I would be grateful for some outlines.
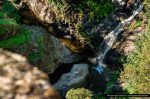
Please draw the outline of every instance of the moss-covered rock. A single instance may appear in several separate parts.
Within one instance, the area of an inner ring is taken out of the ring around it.
[[[46,32],[43,28],[35,26],[21,26],[21,28],[20,33],[17,34],[8,38],[7,39],[0,42],[0,47],[3,48],[19,53],[28,57],[30,62],[37,66],[42,70],[48,73],[52,73],[58,67],[59,63],[69,63],[73,61],[73,58],[71,52],[63,45],[62,45],[60,41]],[[65,57],[67,56],[68,58],[66,59]]]
[[[2,10],[0,12],[0,48],[6,49],[14,52],[19,53],[23,55],[28,57],[29,61],[36,66],[40,67],[39,68],[47,73],[52,73],[57,68],[60,63],[68,63],[72,62],[74,57],[71,56],[73,56],[69,50],[63,45],[61,43],[59,40],[52,36],[45,30],[41,27],[35,26],[30,26],[22,25],[18,22],[19,18],[18,12],[16,10],[9,1],[4,1],[2,6]]]

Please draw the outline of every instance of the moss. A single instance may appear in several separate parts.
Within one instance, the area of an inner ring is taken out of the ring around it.
[[[20,17],[17,11],[13,5],[9,2],[7,0],[5,1],[4,2],[2,8],[0,11],[0,19],[3,19],[1,18],[6,19],[11,19],[9,18],[16,20],[18,23],[20,19]]]
[[[4,12],[0,11],[0,19],[8,17],[6,16],[8,15]]]
[[[5,39],[2,38],[4,37],[1,37],[0,43],[0,47],[3,48],[8,48],[13,46],[17,46],[27,43],[30,33],[31,32],[21,27],[19,23],[20,17],[17,11],[13,5],[9,2],[7,0],[3,2],[3,5],[1,10],[0,11],[0,36],[7,36],[3,38]],[[15,30],[15,34],[13,33]]]
[[[28,41],[30,34],[31,36],[31,32],[28,30],[21,28],[21,30],[20,28],[21,32],[13,36],[11,36],[11,37],[1,41],[0,43],[0,47],[3,48],[8,48],[13,46],[17,46],[28,43],[29,39]]]
[[[19,21],[20,21],[20,17],[17,11],[13,6],[11,3],[6,0],[7,1],[4,1],[2,8],[0,11],[0,44],[0,48],[1,48],[9,50],[25,55],[30,59],[28,60],[32,63],[35,63],[37,59],[41,58],[44,52],[43,42],[43,38],[42,36],[38,36],[41,34],[32,33],[35,31],[31,31],[29,27],[28,29],[26,26],[21,25]],[[32,46],[30,45],[34,45],[31,43],[37,43],[38,48],[38,52],[36,52],[32,51]],[[35,40],[37,41],[34,41]]]
[[[41,57],[45,57],[43,56],[45,52],[44,47],[45,49],[44,44],[44,38],[43,37],[39,37],[36,42],[38,43],[39,49],[38,47],[39,53],[38,55]]]
[[[18,31],[18,27],[19,29],[18,25],[0,25],[0,29],[1,27],[0,32],[0,36],[4,36],[4,34],[8,34],[11,32],[16,31]],[[8,35],[8,36],[9,36],[10,35]],[[7,38],[7,37],[6,36],[6,38]],[[2,39],[1,38],[1,40],[2,40]]]
[[[39,57],[39,53],[30,53],[28,57],[28,59],[31,63],[35,63],[36,59],[37,61]]]
[[[16,22],[15,20],[11,19],[0,19],[0,36],[4,34],[6,34],[10,32],[11,31],[15,31],[16,30],[17,31],[19,26]]]
[[[0,11],[0,36],[4,36],[4,34],[8,34],[8,33],[13,31],[18,30],[19,24],[17,22],[19,21],[20,17],[18,14],[17,10],[15,9],[13,5],[11,5],[11,2],[10,4],[7,0],[5,1],[4,2],[2,8]]]
[[[32,47],[33,45],[36,50],[37,51],[33,51],[31,47],[31,50],[29,52],[28,58],[31,63],[36,64],[38,63],[34,63],[40,60],[42,60],[43,57],[45,57],[45,44],[43,43],[45,43],[44,39],[44,35],[40,33],[42,33],[42,30],[40,30],[41,28],[38,29],[34,27],[32,29],[32,34],[31,32],[32,37],[29,37],[32,39],[30,40],[33,44],[32,45],[31,43]],[[26,28],[30,30],[32,28]],[[38,30],[35,30],[36,29]]]
[[[12,25],[16,25],[17,24],[15,20],[13,19],[0,19],[0,25],[8,25],[6,24]]]

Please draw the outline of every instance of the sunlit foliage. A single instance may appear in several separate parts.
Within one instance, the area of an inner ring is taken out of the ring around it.
[[[120,78],[121,76],[121,81],[126,83],[126,86],[125,84],[124,89],[126,89],[129,93],[136,94],[140,94],[144,93],[142,94],[150,93],[150,56],[149,58],[150,54],[150,49],[149,51],[150,45],[150,21],[149,19],[149,23],[147,28],[145,32],[142,36],[139,37],[139,41],[137,41],[136,46],[137,46],[135,51],[127,57],[127,59],[125,63],[124,64],[124,72],[123,70],[121,74]]]
[[[66,99],[89,99],[93,96],[91,91],[87,90],[89,89],[82,88],[78,88],[76,89],[72,89],[68,91],[66,95]]]

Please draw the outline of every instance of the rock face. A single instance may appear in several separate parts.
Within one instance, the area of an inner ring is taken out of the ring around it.
[[[121,47],[122,47],[122,52],[123,50],[124,55],[128,55],[130,53],[134,50],[135,46],[134,41],[135,43],[136,37],[134,36],[130,36],[130,38],[129,36],[125,42],[123,42],[123,43]]]
[[[27,63],[27,62],[26,58],[18,54],[13,53],[0,49],[0,99],[60,99],[60,98],[57,92],[52,87],[49,83],[47,75],[35,67],[33,67]]]
[[[38,67],[45,72],[49,74],[54,72],[54,70],[58,67],[59,63],[69,63],[73,61],[73,56],[69,50],[57,39],[46,32],[43,28],[36,26],[22,26],[24,30],[22,31],[28,31],[26,32],[20,33],[19,37],[17,37],[23,39],[19,42],[22,42],[22,44],[18,45],[13,44],[7,47],[6,49],[8,49],[14,52],[20,53],[21,54],[27,56],[30,62],[34,65]],[[21,41],[24,40],[24,42]]]
[[[78,32],[77,27],[79,27],[79,23],[80,24],[83,17],[80,14],[73,11],[72,10],[70,2],[71,3],[75,2],[71,0],[68,0],[48,0],[19,0],[18,4],[16,6],[20,9],[21,15],[25,18],[23,19],[27,19],[27,18],[32,21],[35,20],[36,20],[36,22],[40,23],[48,29],[51,27],[49,26],[56,25],[56,26],[61,28],[57,29],[64,32],[63,34],[67,35],[70,34],[72,39],[67,39],[77,50],[74,51],[76,52],[84,47],[84,38],[81,37]],[[55,33],[50,32],[51,34],[56,35],[62,35],[62,33],[58,32],[53,32]],[[64,44],[72,50],[75,48],[69,47],[68,43],[64,41]],[[68,30],[67,32],[65,31]],[[29,15],[30,13],[30,17]]]
[[[31,30],[33,34],[31,41],[31,42],[33,41],[32,45],[36,47],[32,50],[33,55],[34,54],[40,55],[41,56],[34,61],[37,66],[40,66],[40,69],[46,71],[44,72],[50,73],[54,72],[54,71],[58,66],[59,63],[69,63],[73,61],[73,57],[71,57],[72,55],[70,51],[63,45],[61,43],[58,39],[52,36],[45,31],[41,28],[37,27],[30,27]],[[40,44],[38,44],[38,41],[34,38],[41,38]],[[39,34],[40,33],[42,34]],[[37,36],[38,35],[40,36]],[[35,50],[37,51],[34,51]]]
[[[71,70],[71,72],[64,74],[63,74],[58,82],[54,84],[54,87],[58,90],[59,90],[62,95],[66,95],[65,94],[68,90],[72,88],[76,88],[80,87],[85,86],[86,81],[87,83],[87,78],[89,73],[88,69],[88,65],[86,64],[77,64],[73,66]]]

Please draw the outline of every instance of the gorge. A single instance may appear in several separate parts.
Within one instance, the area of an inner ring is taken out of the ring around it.
[[[87,95],[88,99],[91,99],[91,96],[96,97],[97,95],[110,94],[128,94],[134,92],[136,93],[136,87],[132,89],[134,86],[133,82],[145,81],[145,84],[149,85],[149,77],[137,78],[138,80],[132,81],[132,77],[128,80],[130,74],[133,75],[139,74],[139,76],[144,75],[135,69],[135,74],[131,69],[136,65],[130,66],[130,64],[133,64],[137,60],[147,55],[136,57],[135,55],[140,55],[140,48],[146,48],[149,46],[146,42],[141,43],[142,45],[147,44],[143,47],[140,44],[136,45],[137,42],[143,40],[142,37],[149,40],[145,32],[148,31],[148,18],[147,14],[149,10],[147,1],[139,0],[6,0],[2,0],[0,3],[0,59],[6,60],[8,53],[10,57],[8,59],[17,61],[15,70],[19,68],[19,71],[13,71],[19,75],[22,75],[21,72],[23,73],[23,77],[26,76],[24,71],[17,66],[20,63],[25,62],[25,66],[29,66],[28,62],[32,65],[30,69],[37,67],[38,71],[37,76],[35,71],[31,71],[30,74],[35,74],[35,80],[42,70],[42,72],[39,80],[43,78],[41,76],[45,74],[44,81],[41,80],[43,90],[46,88],[42,95],[37,92],[40,96],[36,99],[43,99],[40,97],[47,97],[45,99],[60,99],[58,92],[62,98],[73,99],[83,99]],[[31,85],[25,93],[21,94],[20,91],[10,94],[14,97],[19,94],[17,97],[32,96],[32,81],[30,80]],[[14,53],[21,54],[29,60],[27,61],[21,61],[12,57]],[[146,66],[150,66],[141,64],[143,71],[147,76],[149,71]],[[6,94],[5,90],[1,90],[4,91],[2,96],[0,93],[0,98],[3,99]],[[0,66],[7,66],[7,64],[1,62]],[[10,70],[10,76],[14,68],[8,67]],[[85,94],[85,96],[81,97],[75,94]],[[38,81],[35,81],[36,86],[40,86]],[[14,64],[14,61],[10,61],[9,64]],[[0,78],[6,76],[0,74]],[[35,96],[37,91],[33,91]],[[52,85],[57,91],[53,90]],[[128,63],[130,67],[126,67],[126,66]],[[145,86],[140,89],[144,90]],[[53,96],[57,96],[57,98],[53,98]],[[144,62],[149,64],[149,61]],[[127,86],[132,86],[131,89]],[[138,54],[135,52],[139,50]],[[14,78],[8,77],[12,80]],[[141,55],[145,54],[145,51]],[[149,60],[148,56],[146,60]],[[49,87],[43,87],[47,85]],[[71,92],[75,90],[75,93]],[[51,96],[50,93],[54,93]],[[10,52],[4,50],[12,51]]]
[[[113,31],[111,31],[108,35],[104,37],[104,39],[99,48],[100,49],[100,53],[96,59],[95,58],[96,62],[96,65],[99,65],[94,68],[100,75],[103,71],[103,68],[102,67],[106,68],[106,67],[103,62],[104,58],[105,58],[106,54],[113,45],[117,38],[117,37],[119,34],[120,33],[123,31],[123,27],[126,25],[129,25],[135,16],[137,15],[142,11],[143,7],[143,6],[140,0],[137,0],[135,3],[135,10],[134,10],[132,15],[128,18],[120,22]]]

